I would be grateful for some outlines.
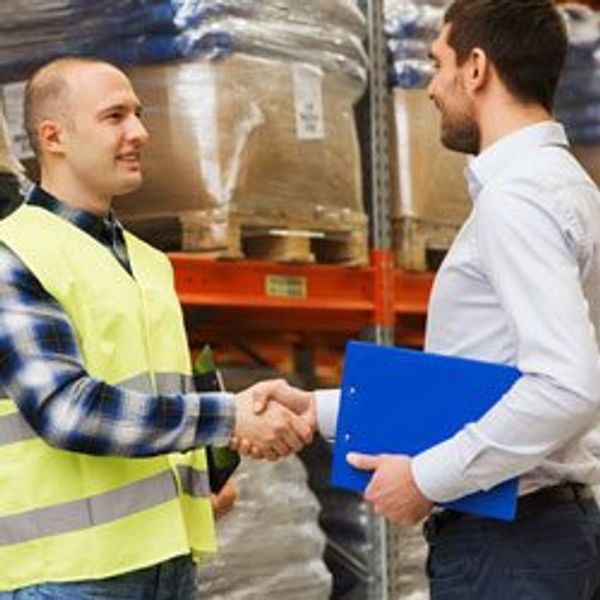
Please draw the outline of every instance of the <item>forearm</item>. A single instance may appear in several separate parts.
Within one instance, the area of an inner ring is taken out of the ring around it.
[[[16,400],[26,418],[37,434],[53,446],[66,450],[95,455],[112,455],[136,457],[150,456],[175,451],[184,451],[209,444],[226,445],[230,438],[234,420],[233,400],[231,394],[219,393],[160,395],[144,394],[109,385],[94,379],[82,371],[65,386],[58,388],[46,397],[40,398],[36,408]]]
[[[569,440],[594,424],[598,409],[598,398],[584,396],[558,388],[551,382],[538,377],[522,377],[510,392],[479,421],[469,425],[450,439],[414,457],[412,466],[414,478],[418,486],[425,495],[437,502],[447,502],[480,490],[486,490],[501,482],[524,473],[539,465],[546,457]]]

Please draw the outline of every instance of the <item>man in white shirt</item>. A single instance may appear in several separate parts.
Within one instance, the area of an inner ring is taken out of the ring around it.
[[[581,600],[600,599],[600,515],[588,485],[600,482],[600,462],[592,451],[600,403],[600,193],[570,153],[564,130],[551,116],[553,99],[566,53],[566,36],[563,22],[550,0],[456,0],[447,11],[443,28],[430,53],[437,68],[428,92],[442,116],[441,139],[449,149],[475,155],[466,172],[473,208],[436,277],[430,301],[425,346],[428,351],[514,365],[524,374],[487,414],[446,441],[414,457],[349,455],[350,464],[374,473],[364,496],[381,516],[400,523],[413,523],[430,514],[433,504],[450,501],[514,477],[519,477],[518,513],[515,522],[507,523],[444,510],[432,512],[424,529],[430,545],[428,567],[432,599],[457,600]],[[316,406],[322,429],[327,412],[334,423],[337,399],[317,393]]]

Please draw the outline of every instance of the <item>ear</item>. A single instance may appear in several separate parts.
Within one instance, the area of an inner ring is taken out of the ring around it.
[[[480,48],[474,48],[471,52],[464,66],[465,79],[468,90],[472,93],[480,91],[485,85],[489,78],[491,65],[485,52]]]
[[[41,122],[38,127],[39,144],[42,151],[52,154],[62,154],[64,151],[63,145],[64,141],[64,126],[59,122],[54,120],[46,119]]]

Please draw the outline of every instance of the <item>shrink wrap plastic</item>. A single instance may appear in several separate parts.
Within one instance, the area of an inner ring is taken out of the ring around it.
[[[442,25],[445,6],[450,3],[446,0],[430,0],[425,2],[417,0],[386,0],[384,5],[385,11],[385,29],[390,60],[390,68],[389,77],[391,86],[407,89],[426,87],[433,74],[433,66],[428,57],[429,46],[438,33]]]
[[[352,104],[361,92],[354,81],[342,75],[326,72],[313,65],[236,54],[222,61],[198,61],[133,68],[128,72],[144,107],[144,120],[152,140],[143,157],[144,183],[138,191],[117,201],[116,209],[126,222],[138,218],[150,219],[175,214],[190,217],[197,239],[195,251],[227,246],[229,216],[232,212],[245,223],[270,225],[277,224],[298,228],[353,229],[363,227],[366,221],[362,206],[360,158]]]
[[[328,600],[331,589],[331,576],[322,559],[326,541],[317,521],[320,508],[318,502],[306,484],[306,471],[296,456],[274,463],[244,461],[235,478],[239,487],[239,497],[232,512],[217,523],[219,550],[216,556],[199,565],[200,596],[208,600],[313,600]]]
[[[308,0],[301,3],[294,0],[272,0],[268,2],[256,2],[248,0],[99,0],[93,3],[82,0],[17,0],[0,4],[0,80],[11,81],[21,79],[42,63],[60,55],[83,55],[101,57],[121,64],[142,63],[201,56],[216,57],[239,51],[312,62],[326,69],[341,69],[365,82],[367,61],[360,41],[366,32],[365,20],[354,2],[350,0]]]

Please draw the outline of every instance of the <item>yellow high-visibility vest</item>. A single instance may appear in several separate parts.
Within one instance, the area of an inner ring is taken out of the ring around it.
[[[9,590],[41,582],[84,580],[108,577],[153,565],[175,556],[191,553],[196,557],[215,551],[216,546],[204,450],[147,458],[100,457],[52,448],[29,427],[10,398],[0,401],[0,565],[0,590]],[[88,374],[102,381],[149,393],[171,393],[191,389],[191,364],[179,301],[174,291],[172,269],[166,257],[129,233],[125,235],[133,276],[127,273],[107,248],[68,221],[42,208],[24,205],[0,224],[0,239],[19,257],[66,312],[75,328],[78,343]]]

